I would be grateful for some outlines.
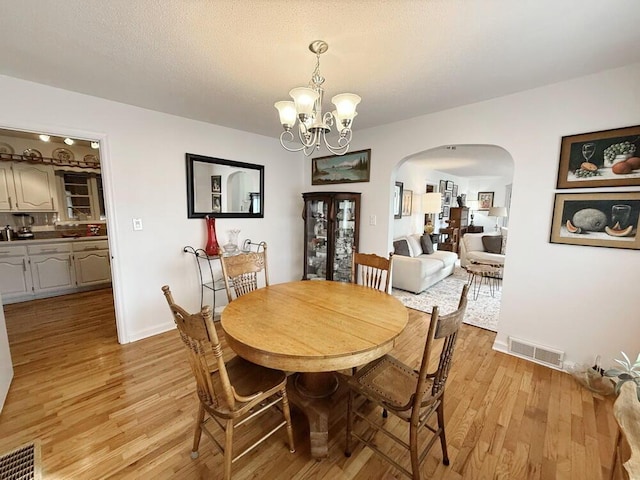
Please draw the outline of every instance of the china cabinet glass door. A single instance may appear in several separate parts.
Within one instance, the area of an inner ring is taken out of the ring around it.
[[[327,254],[328,242],[327,234],[328,225],[329,203],[323,199],[316,199],[307,201],[306,206],[306,234],[307,244],[306,249],[307,255],[305,260],[307,265],[306,272],[306,279],[310,280],[317,279],[326,280],[328,260]]]
[[[336,199],[336,218],[334,224],[334,237],[335,245],[333,251],[333,281],[351,282],[351,277],[352,250],[354,243],[355,235],[356,213],[356,204],[355,200],[349,199]]]

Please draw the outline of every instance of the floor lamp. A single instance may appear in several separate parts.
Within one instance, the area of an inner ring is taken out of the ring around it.
[[[488,216],[496,217],[496,222],[495,227],[496,233],[499,229],[498,223],[500,217],[501,218],[507,217],[507,211],[506,207],[491,207],[488,212]]]
[[[426,193],[422,195],[422,209],[425,216],[425,221],[424,232],[430,235],[433,233],[434,229],[433,223],[428,218],[428,214],[435,214],[441,212],[441,206],[442,198],[440,193],[436,192]]]

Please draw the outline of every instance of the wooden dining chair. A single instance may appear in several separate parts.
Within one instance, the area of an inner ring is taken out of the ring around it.
[[[388,259],[375,254],[357,253],[354,246],[352,254],[352,262],[351,273],[352,283],[357,283],[372,288],[388,292],[393,258],[393,252],[390,252]]]
[[[347,426],[345,454],[348,458],[351,454],[351,440],[355,437],[385,459],[410,478],[420,480],[420,465],[438,438],[441,444],[444,466],[449,464],[445,434],[444,403],[445,385],[451,365],[458,332],[466,310],[468,286],[464,285],[457,310],[445,315],[439,315],[438,307],[433,308],[420,366],[419,370],[415,370],[390,355],[386,355],[364,366],[352,376],[341,375],[349,390],[347,405]],[[408,442],[385,428],[386,419],[381,421],[376,414],[365,408],[368,402],[361,402],[355,408],[356,400],[360,397],[373,402],[409,425]],[[380,431],[410,452],[411,472],[379,447],[374,436]],[[442,340],[442,347],[437,368],[430,372],[429,365],[435,339]],[[360,434],[354,430],[354,417],[361,419],[371,428],[366,432]],[[429,439],[420,451],[418,435],[423,426],[431,432]],[[428,424],[434,413],[436,416],[435,425]]]
[[[247,361],[237,355],[225,363],[223,353],[215,328],[210,307],[205,305],[198,314],[190,314],[175,303],[169,287],[165,285],[162,289],[168,303],[183,342],[186,348],[192,372],[195,377],[199,403],[191,458],[197,458],[202,431],[206,433],[224,455],[224,480],[230,480],[232,463],[250,451],[283,427],[286,427],[290,452],[295,453],[290,412],[286,388],[287,377],[283,372],[262,367]],[[257,441],[237,454],[233,455],[234,429],[256,418],[269,411],[274,411],[283,418]],[[224,442],[218,441],[208,426],[212,421],[217,424],[224,433]],[[209,367],[206,356],[213,354],[217,365],[213,368]]]
[[[267,243],[261,242],[261,248],[256,252],[245,252],[237,255],[229,256],[224,256],[222,250],[220,250],[220,257],[223,276],[229,304],[233,299],[255,290],[259,287],[259,276],[263,276],[265,286],[269,285],[267,262]]]

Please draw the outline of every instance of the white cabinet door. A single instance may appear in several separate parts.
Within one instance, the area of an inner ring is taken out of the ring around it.
[[[70,254],[49,254],[47,255],[31,255],[30,259],[34,290],[35,293],[67,289],[75,287],[75,281],[71,264],[71,258]]]
[[[25,163],[15,162],[12,167],[16,193],[17,198],[15,208],[19,211],[53,211],[55,206],[54,204],[55,188],[55,177],[52,166],[48,165],[38,165]]]
[[[16,195],[12,169],[11,170],[12,162],[0,162],[0,211],[12,211],[15,207]]]
[[[15,257],[4,257],[0,258],[0,291],[4,300],[9,300],[15,297],[22,297],[26,295],[32,295],[32,282],[31,273],[28,267],[28,257],[24,256],[17,256]]]
[[[78,286],[84,286],[93,285],[111,282],[111,275],[108,250],[100,250],[91,252],[75,253],[75,268],[77,283]]]

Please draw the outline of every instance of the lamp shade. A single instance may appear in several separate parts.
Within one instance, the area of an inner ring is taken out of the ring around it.
[[[304,115],[309,116],[313,113],[313,109],[315,102],[319,97],[319,93],[308,87],[299,87],[291,90],[289,93],[293,99],[298,115]]]
[[[499,217],[507,217],[507,211],[506,207],[491,207],[488,212],[488,216]]]
[[[280,101],[275,103],[275,108],[278,109],[281,124],[286,128],[291,128],[295,124],[297,117],[297,113],[295,107],[294,101]]]
[[[422,195],[422,207],[423,213],[439,213],[441,210],[441,200],[442,202],[441,194],[437,192],[432,193],[426,193]]]

